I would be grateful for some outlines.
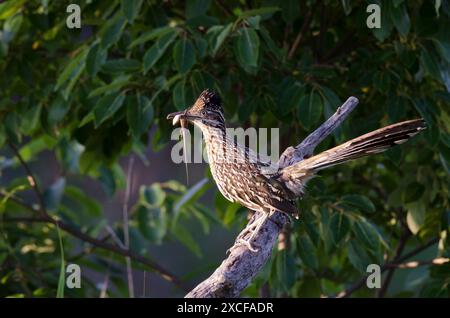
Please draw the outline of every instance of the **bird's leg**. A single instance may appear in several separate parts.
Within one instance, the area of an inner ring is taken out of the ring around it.
[[[257,252],[258,250],[253,247],[251,243],[255,236],[259,231],[261,227],[272,213],[268,214],[270,213],[262,212],[264,213],[255,220],[255,221],[250,224],[248,224],[246,228],[244,230],[238,237],[234,246],[229,249],[228,252],[229,252],[234,248],[240,245],[245,245],[249,250],[253,252]],[[250,233],[250,236],[246,239],[245,236]]]

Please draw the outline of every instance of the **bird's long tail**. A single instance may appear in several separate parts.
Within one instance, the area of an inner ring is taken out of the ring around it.
[[[426,127],[425,123],[423,119],[416,119],[398,123],[381,128],[351,140],[345,143],[287,167],[282,171],[292,178],[308,175],[313,175],[316,171],[358,158],[385,151],[391,147],[404,142],[415,135]]]

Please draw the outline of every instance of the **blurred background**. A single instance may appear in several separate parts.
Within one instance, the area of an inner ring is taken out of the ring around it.
[[[298,143],[336,110],[350,96],[358,97],[360,104],[341,127],[318,147],[317,153],[364,133],[398,121],[423,117],[429,128],[405,144],[382,154],[329,169],[309,183],[306,196],[298,204],[302,215],[284,233],[269,262],[241,296],[302,297],[350,296],[357,297],[450,297],[449,235],[450,213],[449,191],[450,157],[450,1],[333,1],[193,0],[189,1],[113,0],[84,1],[13,0],[0,2],[0,297],[180,297],[213,272],[248,219],[248,211],[225,200],[215,186],[206,164],[189,164],[189,184],[186,180],[185,166],[171,161],[172,127],[165,115],[191,105],[202,90],[210,87],[222,96],[227,122],[233,127],[280,128],[280,150]],[[381,289],[370,289],[358,282],[365,277],[368,264],[379,264],[383,271]],[[81,288],[65,288],[66,264],[78,264],[81,269]]]

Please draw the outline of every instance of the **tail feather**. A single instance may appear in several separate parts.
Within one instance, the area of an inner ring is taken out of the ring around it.
[[[300,177],[304,175],[308,175],[322,169],[344,162],[384,151],[396,145],[406,141],[422,130],[427,128],[423,119],[415,119],[394,124],[371,132],[351,140],[345,143],[328,150],[283,169],[283,173],[295,178],[296,176]]]

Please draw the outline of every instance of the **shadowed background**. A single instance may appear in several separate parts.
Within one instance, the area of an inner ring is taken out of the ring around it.
[[[366,25],[368,1],[222,1],[218,0],[162,1],[80,1],[81,29],[69,29],[66,24],[68,1],[0,1],[0,296],[23,297],[68,297],[155,297],[182,296],[187,292],[171,281],[178,279],[187,291],[213,271],[225,256],[225,252],[247,220],[247,211],[225,200],[216,189],[206,164],[189,164],[190,183],[186,184],[185,165],[175,165],[170,158],[172,126],[165,115],[190,105],[204,88],[215,89],[222,97],[227,121],[232,127],[280,128],[280,151],[298,142],[335,111],[349,95],[357,96],[361,103],[340,129],[317,148],[319,152],[361,134],[398,121],[423,117],[429,128],[409,142],[388,152],[330,169],[309,183],[304,199],[298,203],[302,216],[287,229],[264,269],[242,296],[303,297],[332,296],[350,288],[352,296],[381,297],[449,297],[449,263],[433,264],[435,259],[448,259],[449,252],[450,76],[450,1],[373,1],[381,10],[381,29],[369,29]],[[382,275],[382,289],[372,290],[359,283],[370,263],[394,265]],[[74,262],[82,267],[82,289],[65,289],[60,265]],[[131,250],[132,286],[129,282],[125,258]],[[403,269],[404,261],[423,260],[411,268]],[[62,253],[55,219],[61,222]],[[129,248],[124,232],[129,229]]]

